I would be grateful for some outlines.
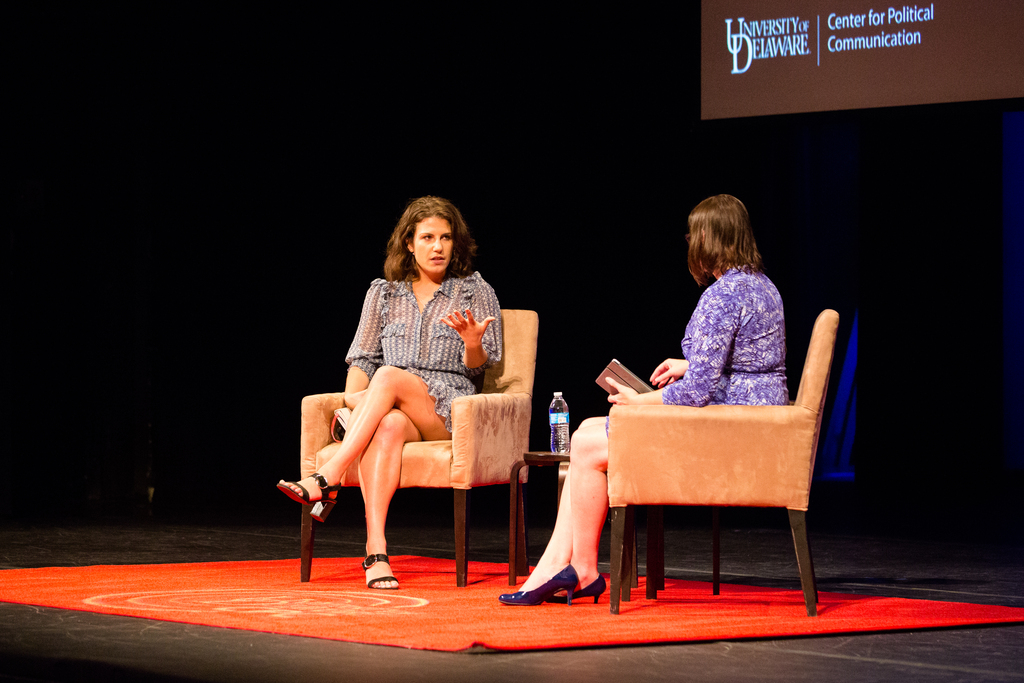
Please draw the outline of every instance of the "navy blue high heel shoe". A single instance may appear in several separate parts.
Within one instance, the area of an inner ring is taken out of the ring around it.
[[[572,604],[573,593],[578,581],[578,577],[573,567],[569,565],[551,579],[534,590],[500,595],[499,600],[502,604],[531,606],[538,605],[544,602],[560,591],[566,591],[568,605]]]
[[[598,578],[585,587],[573,593],[573,597],[578,600],[581,598],[593,597],[595,605],[599,598],[607,590],[607,585],[603,575],[599,574]],[[566,602],[566,598],[561,596],[555,596],[548,598],[548,602],[560,603]]]

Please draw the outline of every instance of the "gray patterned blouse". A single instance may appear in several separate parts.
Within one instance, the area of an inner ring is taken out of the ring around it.
[[[762,273],[749,273],[739,269],[730,269],[704,291],[688,324],[681,344],[684,357],[690,362],[689,369],[682,378],[666,387],[662,395],[662,403],[695,406],[714,404],[753,405],[784,405],[789,401],[785,372],[785,327],[782,299],[774,284]]]
[[[421,313],[409,282],[403,281],[389,282],[383,279],[374,279],[365,297],[359,327],[345,359],[351,366],[361,368],[371,380],[377,368],[385,365],[402,368],[424,380],[430,394],[435,400],[435,412],[446,419],[446,428],[451,431],[451,402],[457,397],[474,394],[476,390],[470,379],[501,359],[502,353],[500,308],[495,293],[477,271],[465,278],[452,277],[445,280]],[[457,333],[441,321],[452,311],[464,312],[468,307],[478,322],[491,315],[496,318],[485,331],[482,342],[488,358],[483,366],[471,369],[463,364],[464,343]]]

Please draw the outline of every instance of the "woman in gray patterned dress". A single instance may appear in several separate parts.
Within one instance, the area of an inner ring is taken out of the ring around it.
[[[733,196],[719,195],[702,201],[688,216],[688,268],[699,285],[706,285],[712,275],[716,281],[704,292],[688,324],[681,346],[684,358],[664,360],[652,373],[651,382],[659,389],[642,395],[609,379],[616,392],[608,397],[613,404],[669,404],[695,406],[714,404],[783,405],[789,401],[785,375],[785,331],[782,300],[773,283],[765,276],[745,205]],[[608,507],[606,475],[608,454],[607,418],[591,418],[584,421],[572,436],[569,480],[562,497],[552,538],[533,573],[518,592],[499,596],[504,604],[534,605],[564,590],[571,597],[599,597],[607,586],[597,569],[598,544]]]
[[[409,203],[391,236],[385,263],[385,279],[375,279],[366,295],[359,326],[346,358],[350,365],[345,390],[347,407],[352,410],[344,439],[334,457],[311,476],[297,482],[279,482],[278,487],[293,500],[309,503],[324,499],[326,510],[319,515],[322,520],[333,505],[338,483],[352,462],[358,459],[367,526],[366,559],[363,564],[369,588],[396,589],[399,583],[390,573],[384,527],[390,500],[399,484],[402,447],[410,441],[451,439],[451,400],[476,392],[471,378],[501,359],[500,308],[493,290],[471,266],[477,248],[458,209],[445,199],[425,196]]]

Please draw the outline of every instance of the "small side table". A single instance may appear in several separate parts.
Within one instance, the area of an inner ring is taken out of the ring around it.
[[[538,466],[558,465],[558,503],[560,503],[563,487],[569,465],[569,455],[544,451],[525,452],[522,460],[513,465],[510,477],[509,578],[509,586],[516,585],[518,576],[526,576],[529,572],[529,563],[527,553],[525,519],[522,487],[519,479],[520,469],[531,465]]]

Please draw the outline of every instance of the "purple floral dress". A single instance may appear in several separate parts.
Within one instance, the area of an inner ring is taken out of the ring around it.
[[[789,402],[785,371],[785,326],[782,300],[774,284],[762,273],[749,273],[739,269],[730,269],[704,291],[688,324],[681,345],[683,354],[690,364],[685,376],[664,388],[661,399],[664,404],[695,406],[699,407],[711,404],[753,405],[784,405]]]

